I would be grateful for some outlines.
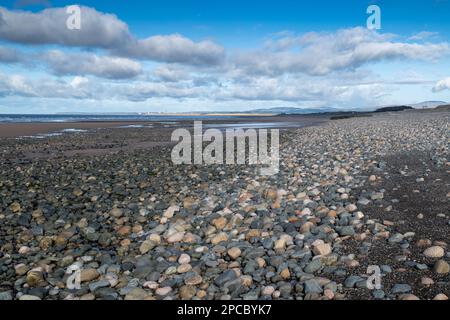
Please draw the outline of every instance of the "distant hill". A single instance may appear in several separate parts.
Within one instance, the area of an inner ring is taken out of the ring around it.
[[[300,114],[324,113],[333,112],[337,110],[333,108],[306,108],[284,107],[273,107],[275,108],[260,109],[256,109],[248,111],[246,112],[249,113],[254,113],[261,114],[259,113],[281,114],[289,114],[287,115]]]
[[[443,105],[446,105],[447,103],[448,102],[440,101],[424,101],[424,102],[408,105],[416,109],[433,108]]]
[[[380,108],[374,111],[375,113],[390,112],[398,112],[408,110],[413,110],[414,108],[410,106],[393,106],[391,107],[386,107]]]
[[[450,111],[450,104],[445,104],[447,105],[441,105],[435,108],[435,110],[440,111]]]

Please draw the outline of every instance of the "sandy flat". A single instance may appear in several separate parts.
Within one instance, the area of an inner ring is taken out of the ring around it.
[[[57,132],[66,129],[84,129],[84,130],[100,128],[107,128],[118,127],[137,124],[142,125],[150,124],[152,123],[140,122],[65,122],[63,123],[0,123],[0,138],[7,138],[24,136],[28,136],[40,134],[44,134],[53,132]]]

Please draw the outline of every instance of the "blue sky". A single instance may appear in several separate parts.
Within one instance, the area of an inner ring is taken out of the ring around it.
[[[8,0],[0,4],[0,113],[98,112],[119,111],[241,111],[255,108],[286,107],[364,109],[385,105],[414,103],[426,100],[450,101],[450,0],[388,1],[351,0],[343,2],[333,1],[158,1],[70,1]],[[65,5],[81,5],[81,30],[67,30]],[[372,4],[380,6],[382,29],[375,31],[366,29],[367,7]]]

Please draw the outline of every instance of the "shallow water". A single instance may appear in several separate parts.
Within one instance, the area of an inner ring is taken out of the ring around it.
[[[159,122],[167,124],[173,124],[180,120],[220,120],[237,118],[234,116],[181,116],[159,115],[141,115],[137,114],[127,115],[90,115],[86,114],[80,115],[69,115],[71,114],[63,115],[43,115],[21,114],[0,114],[0,123],[32,123],[49,122],[54,123],[77,122],[87,122],[110,121],[150,121]]]

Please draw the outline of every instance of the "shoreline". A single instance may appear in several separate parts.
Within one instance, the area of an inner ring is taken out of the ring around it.
[[[253,123],[274,123],[279,124],[279,128],[283,128],[283,124],[288,124],[294,128],[296,123],[300,127],[328,121],[328,117],[316,117],[282,116],[271,117],[263,116],[254,116],[250,117],[238,117],[226,119],[178,119],[171,121],[150,121],[144,120],[122,121],[88,121],[66,122],[27,122],[5,123],[0,123],[0,138],[11,138],[28,137],[38,135],[44,135],[63,131],[69,129],[84,130],[107,129],[124,129],[125,127],[140,126],[151,126],[156,129],[165,128],[170,125],[174,127],[187,127],[192,126],[194,121],[201,121],[207,125],[217,124],[218,126],[226,124]]]

